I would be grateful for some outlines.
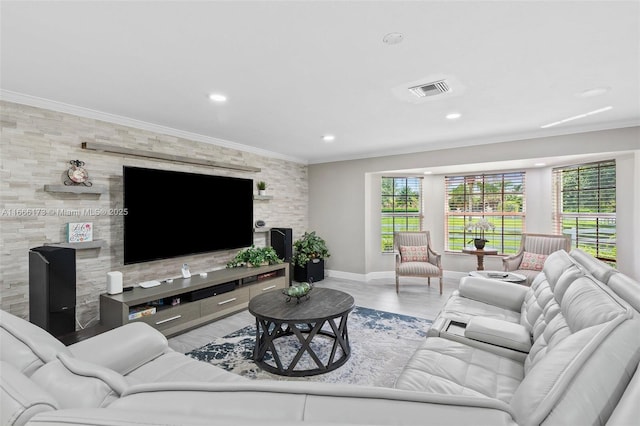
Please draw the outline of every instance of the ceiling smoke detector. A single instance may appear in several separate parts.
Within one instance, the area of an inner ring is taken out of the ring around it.
[[[433,96],[443,94],[451,91],[451,89],[445,80],[440,80],[435,82],[434,82],[411,87],[408,90],[414,95],[420,98]]]

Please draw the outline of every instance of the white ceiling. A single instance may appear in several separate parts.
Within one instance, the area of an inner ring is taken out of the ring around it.
[[[80,114],[159,127],[175,133],[307,163],[311,163],[444,148],[640,124],[640,2],[636,1],[249,1],[62,1],[40,2],[1,1],[1,86],[4,99],[74,111]],[[411,85],[445,77],[452,86],[452,92],[417,103],[403,92]],[[539,126],[612,105],[613,109],[546,129]],[[383,44],[382,37],[391,32],[403,33],[404,42],[394,45]],[[597,86],[611,89],[603,95],[585,98],[576,95]],[[225,104],[214,104],[207,96],[216,91],[229,97]],[[455,111],[463,114],[459,120],[447,120],[444,115]],[[322,135],[330,133],[337,137],[333,143],[322,142]]]

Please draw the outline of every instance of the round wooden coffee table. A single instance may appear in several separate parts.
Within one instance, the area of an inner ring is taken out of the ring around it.
[[[250,313],[256,317],[256,341],[253,357],[255,362],[263,369],[275,374],[298,377],[315,375],[332,371],[344,364],[351,355],[347,326],[348,315],[354,307],[354,300],[352,296],[342,291],[316,287],[311,292],[307,300],[301,299],[299,303],[294,299],[286,303],[286,296],[279,291],[273,291],[261,294],[251,299],[248,308]],[[284,361],[279,353],[277,339],[292,335],[296,336],[300,345],[292,359],[288,362]],[[330,340],[331,352],[318,354],[312,347],[313,339],[319,340],[319,335]],[[314,365],[310,368],[296,368],[305,353],[310,357]],[[267,354],[271,355],[270,361],[265,359]]]

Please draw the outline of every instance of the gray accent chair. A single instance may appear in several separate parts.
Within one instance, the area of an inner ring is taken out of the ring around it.
[[[538,254],[547,255],[559,250],[564,250],[568,253],[571,249],[571,240],[569,235],[544,234],[523,233],[519,250],[516,254],[510,255],[502,259],[504,271],[517,273],[527,277],[526,285],[531,287],[531,284],[540,271],[521,268],[521,263],[525,252]]]
[[[396,291],[399,292],[399,279],[401,276],[408,277],[426,277],[428,286],[430,286],[430,277],[439,277],[439,283],[440,295],[443,291],[443,271],[441,263],[441,255],[432,248],[429,231],[419,231],[415,232],[394,232],[394,242],[396,254],[395,261],[395,275]],[[426,251],[427,261],[402,261],[401,246],[426,247]]]

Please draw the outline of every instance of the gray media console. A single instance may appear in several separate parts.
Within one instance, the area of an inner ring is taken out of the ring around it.
[[[284,289],[289,283],[289,263],[257,267],[242,267],[209,272],[206,277],[195,275],[187,279],[175,279],[170,283],[164,282],[159,286],[148,288],[135,287],[134,290],[114,295],[100,294],[100,321],[103,326],[114,328],[132,322],[142,321],[147,323],[160,331],[166,336],[172,336],[247,308],[250,299],[267,291]]]

